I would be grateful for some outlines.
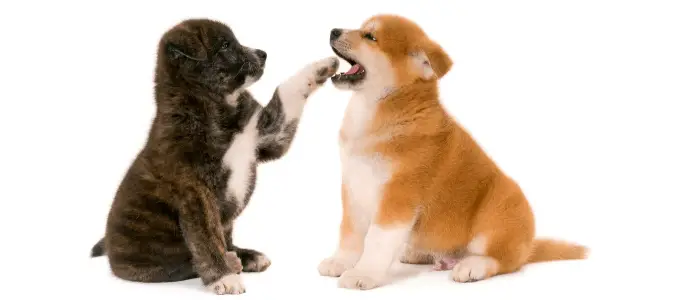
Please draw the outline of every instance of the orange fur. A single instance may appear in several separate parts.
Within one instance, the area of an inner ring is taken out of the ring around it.
[[[532,251],[527,262],[532,263],[556,260],[563,260],[578,259],[586,257],[588,251],[587,247],[572,244],[560,241],[547,239],[536,239],[532,246]]]
[[[552,260],[585,258],[587,250],[584,246],[559,241],[534,239],[535,225],[532,210],[518,184],[504,173],[474,140],[469,133],[448,114],[439,101],[438,80],[448,73],[453,64],[451,58],[412,21],[395,15],[378,15],[367,20],[360,29],[348,31],[347,38],[353,46],[369,48],[380,59],[387,58],[393,69],[393,74],[386,73],[382,78],[393,78],[389,93],[376,100],[361,98],[350,101],[368,101],[370,115],[363,126],[358,125],[358,121],[346,121],[341,129],[340,141],[346,152],[353,157],[378,157],[389,164],[390,176],[382,187],[375,214],[371,218],[372,225],[389,230],[410,225],[407,241],[412,249],[432,254],[437,258],[455,255],[462,261],[453,268],[453,279],[457,281],[479,280],[500,274],[514,272],[527,263]],[[343,190],[343,216],[341,240],[351,237],[351,223],[359,223],[358,211],[349,212],[352,201],[362,201],[348,196],[345,184]],[[429,260],[419,254],[405,253],[403,260],[423,263]],[[369,31],[376,37],[376,42],[361,40],[362,34]],[[358,181],[350,174],[344,174],[344,182]],[[358,118],[355,112],[347,111],[346,119]],[[483,275],[473,275],[477,267],[482,267]],[[419,61],[420,57],[427,57],[427,62]],[[435,74],[424,79],[423,74]]]
[[[362,237],[357,235],[356,230],[353,228],[356,226],[353,222],[352,217],[350,214],[350,208],[349,206],[347,192],[343,185],[342,192],[343,212],[341,224],[340,229],[340,243],[339,248],[348,251],[354,252],[358,252],[362,250],[363,243]]]

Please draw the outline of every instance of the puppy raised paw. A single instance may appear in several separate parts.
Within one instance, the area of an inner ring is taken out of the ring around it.
[[[314,71],[315,77],[315,83],[319,85],[324,83],[327,79],[333,76],[337,71],[339,66],[339,62],[338,58],[334,57],[327,57],[327,58],[317,61],[313,63],[309,66],[310,71]]]
[[[285,96],[291,97],[296,96],[305,99],[309,97],[320,86],[338,70],[339,62],[338,58],[334,57],[328,57],[314,62],[304,67],[280,86],[280,93]]]
[[[239,274],[229,274],[222,277],[218,280],[208,286],[208,289],[212,291],[218,295],[231,294],[240,294],[245,293],[245,287],[243,286],[241,278]]]

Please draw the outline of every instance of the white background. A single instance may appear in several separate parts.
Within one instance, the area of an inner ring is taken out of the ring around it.
[[[78,3],[59,1],[3,1],[0,9],[1,131],[1,256],[4,299],[90,295],[99,299],[191,299],[211,296],[196,280],[167,284],[126,283],[111,276],[105,257],[89,259],[89,249],[102,235],[110,203],[123,174],[143,144],[154,112],[152,82],[156,45],[162,33],[186,17],[210,17],[226,22],[245,45],[266,50],[269,57],[265,76],[250,89],[265,105],[277,84],[310,61],[333,55],[328,45],[329,31],[335,27],[355,28],[374,13],[397,13],[416,20],[454,58],[454,69],[440,82],[444,107],[468,129],[495,161],[522,185],[535,211],[539,235],[571,240],[592,247],[590,260],[531,264],[518,273],[477,283],[453,284],[447,272],[427,272],[372,291],[349,291],[336,288],[336,279],[317,276],[316,265],[335,250],[340,215],[340,179],[337,133],[349,95],[327,84],[311,98],[291,150],[282,160],[262,166],[251,204],[237,222],[236,244],[261,250],[272,259],[272,267],[262,274],[245,274],[246,299],[282,299],[320,297],[324,299],[378,299],[427,297],[457,299],[560,299],[649,295],[676,299],[696,297],[697,255],[700,149],[700,12],[697,1],[349,1],[245,1],[97,1]]]

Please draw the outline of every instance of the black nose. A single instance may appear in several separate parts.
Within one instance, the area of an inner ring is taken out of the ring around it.
[[[331,30],[330,39],[332,41],[337,39],[341,36],[342,32],[342,30],[337,28],[335,28]]]
[[[255,51],[257,56],[263,61],[265,61],[267,56],[267,53],[265,51],[261,50],[260,51],[259,49]]]

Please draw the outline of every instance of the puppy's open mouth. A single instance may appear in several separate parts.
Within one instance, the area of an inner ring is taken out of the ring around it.
[[[345,72],[341,72],[332,76],[331,79],[334,82],[343,82],[356,83],[364,79],[366,75],[366,71],[364,67],[359,63],[344,55],[335,49],[335,47],[331,47],[334,53],[339,57],[346,61],[351,65],[350,69]]]

